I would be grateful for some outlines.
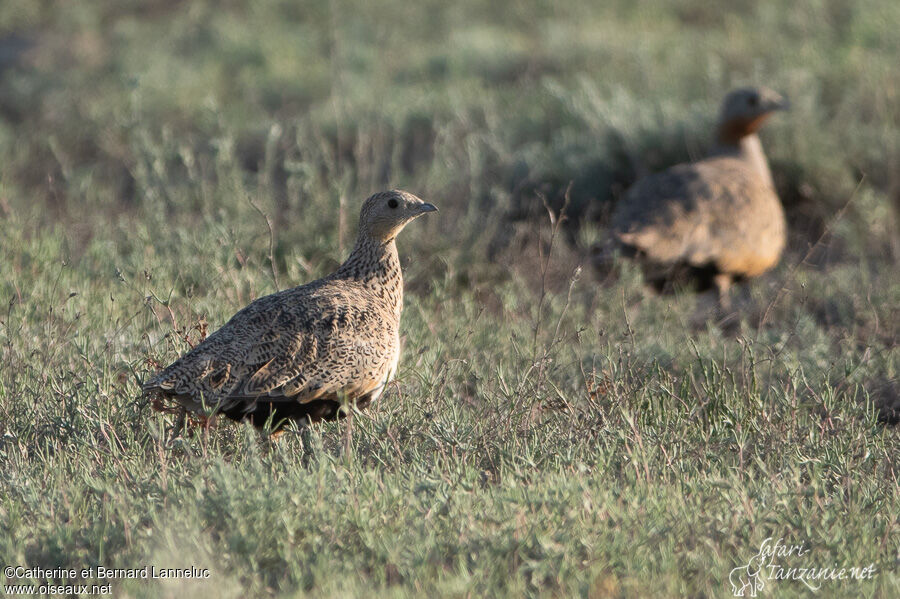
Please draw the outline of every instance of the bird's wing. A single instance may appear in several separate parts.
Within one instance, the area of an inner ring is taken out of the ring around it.
[[[661,263],[684,262],[699,266],[720,261],[722,257],[730,254],[747,255],[759,245],[758,237],[770,228],[777,228],[783,219],[780,204],[772,189],[739,161],[731,159],[711,159],[692,164],[679,165],[641,180],[633,186],[613,216],[613,231],[619,240],[642,251],[651,259]]]
[[[363,308],[368,303],[334,290],[318,289],[311,293],[303,293],[303,287],[259,299],[239,312],[225,325],[188,353],[144,384],[145,392],[158,392],[225,410],[241,403],[250,403],[264,398],[268,401],[288,400],[306,402],[321,398],[350,399],[370,391],[383,383],[382,376],[389,351],[389,341],[394,332],[376,310]]]

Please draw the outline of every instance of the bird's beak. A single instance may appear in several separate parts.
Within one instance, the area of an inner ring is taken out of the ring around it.
[[[436,212],[438,211],[438,208],[432,204],[423,202],[419,207],[419,210],[421,213]]]
[[[768,111],[773,111],[782,110],[786,111],[790,109],[790,103],[787,97],[777,93],[773,93],[770,97],[765,98],[764,102]]]

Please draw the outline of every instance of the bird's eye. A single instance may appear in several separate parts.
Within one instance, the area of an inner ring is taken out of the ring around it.
[[[752,107],[756,107],[758,103],[758,97],[754,95],[748,98],[748,104]]]
[[[392,198],[388,200],[388,206],[393,209],[397,208],[398,207],[398,203],[397,199],[393,198]]]

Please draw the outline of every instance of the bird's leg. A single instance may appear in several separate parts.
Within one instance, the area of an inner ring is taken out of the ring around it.
[[[311,427],[308,422],[300,423],[300,427],[299,434],[302,448],[301,453],[303,455],[304,463],[312,453],[313,441]]]
[[[347,416],[344,421],[345,426],[344,431],[343,446],[345,459],[349,460],[351,455],[353,436],[354,415],[351,409],[347,414]]]
[[[728,274],[720,273],[714,276],[714,280],[718,293],[718,323],[722,330],[726,335],[733,336],[739,334],[741,329],[739,315],[732,311],[731,290],[732,277]]]
[[[182,434],[185,424],[187,412],[187,409],[181,406],[178,417],[173,427],[169,438],[166,444],[171,444],[177,438]]]
[[[731,302],[730,289],[732,280],[731,275],[724,273],[719,273],[714,276],[714,281],[718,294],[719,307],[723,317],[728,317],[730,315],[732,307]]]

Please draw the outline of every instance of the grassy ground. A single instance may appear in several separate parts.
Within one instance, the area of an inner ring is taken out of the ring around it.
[[[809,554],[784,566],[876,567],[870,581],[825,581],[818,595],[886,597],[900,593],[900,431],[890,424],[900,407],[900,246],[896,217],[900,198],[900,5],[895,0],[734,2],[727,11],[698,0],[593,3],[351,2],[13,2],[0,9],[0,563],[33,567],[208,567],[209,580],[113,581],[115,596],[730,596],[729,572],[748,561],[768,536],[807,546]],[[171,417],[151,411],[138,385],[255,297],[327,274],[351,245],[359,202],[373,190],[401,186],[440,206],[440,214],[413,223],[399,241],[407,282],[400,377],[375,410],[266,444],[244,426],[224,425],[166,444]],[[718,101],[731,86],[763,83],[787,92],[795,109],[773,121],[762,134],[791,223],[792,244],[780,268],[741,291],[742,333],[735,338],[704,322],[694,295],[647,296],[633,267],[606,285],[578,266],[602,230],[610,206],[637,175],[702,154]],[[811,591],[799,581],[768,580],[763,596],[805,596]],[[568,221],[552,227],[543,200],[558,213],[569,188]]]

